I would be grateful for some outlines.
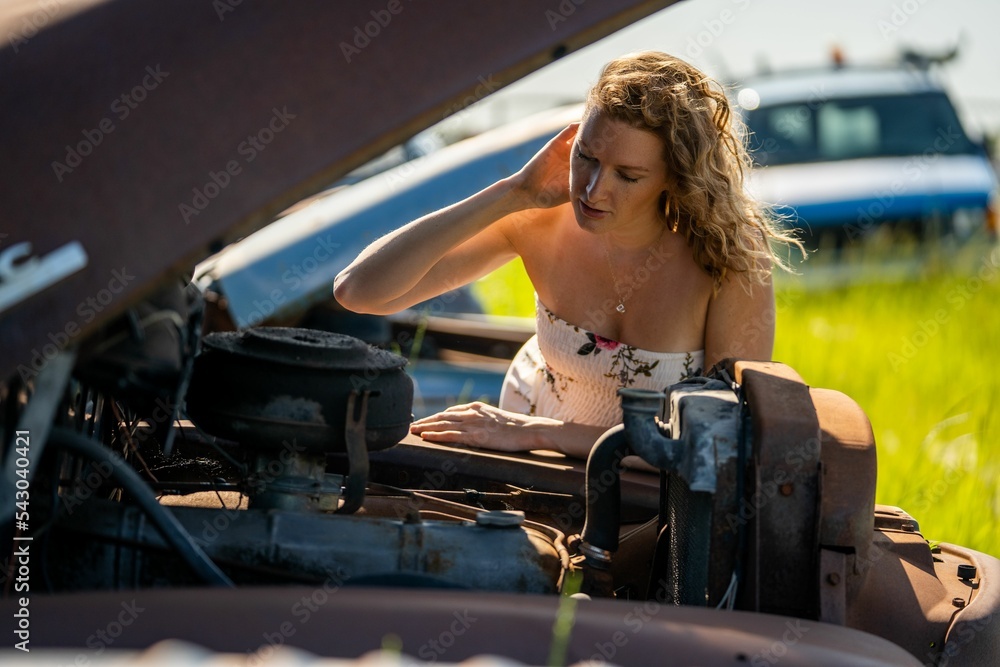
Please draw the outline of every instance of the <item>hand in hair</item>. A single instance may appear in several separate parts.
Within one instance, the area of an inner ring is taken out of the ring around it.
[[[579,123],[573,123],[563,130],[546,144],[524,167],[511,178],[512,186],[525,198],[526,208],[550,208],[569,202],[569,172],[571,152]]]

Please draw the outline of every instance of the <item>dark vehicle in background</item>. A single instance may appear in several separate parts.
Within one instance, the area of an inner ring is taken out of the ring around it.
[[[2,6],[0,31],[17,37],[0,51],[2,144],[17,171],[0,180],[6,225],[0,249],[0,538],[4,593],[0,607],[3,664],[191,663],[204,656],[188,644],[250,663],[277,661],[284,645],[347,661],[379,648],[442,664],[488,654],[533,665],[605,661],[620,665],[683,664],[980,665],[1000,660],[1000,560],[961,546],[928,543],[905,510],[874,504],[876,465],[872,428],[858,404],[837,391],[808,387],[794,370],[780,364],[729,359],[707,376],[652,392],[623,392],[625,423],[603,434],[585,463],[551,452],[506,454],[476,446],[439,447],[408,436],[415,389],[402,356],[357,337],[364,327],[318,311],[320,275],[362,238],[325,229],[279,226],[190,280],[194,266],[438,119],[489,75],[505,84],[663,6],[668,2],[562,3],[541,9],[536,2],[288,3],[111,0],[62,4],[58,18],[26,2]],[[501,329],[460,321],[455,343],[505,344]],[[622,469],[625,455],[638,455],[660,474]]]
[[[802,230],[813,246],[824,235],[839,243],[856,241],[880,232],[895,230],[922,239],[950,238],[959,241],[998,231],[998,180],[981,142],[973,141],[966,132],[946,91],[928,70],[910,66],[871,68],[841,66],[822,70],[778,72],[742,81],[735,98],[747,124],[756,165],[750,187],[757,196],[776,205],[788,218],[788,224]]]

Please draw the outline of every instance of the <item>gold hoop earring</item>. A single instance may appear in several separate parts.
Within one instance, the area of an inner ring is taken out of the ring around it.
[[[664,214],[667,225],[670,227],[672,233],[677,233],[680,219],[680,212],[678,208],[672,211],[673,207],[671,205],[669,194],[664,193]],[[671,217],[673,218],[671,222]]]

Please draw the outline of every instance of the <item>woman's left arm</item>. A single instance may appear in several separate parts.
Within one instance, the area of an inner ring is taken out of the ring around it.
[[[718,292],[709,302],[705,336],[705,372],[724,359],[731,357],[748,360],[771,361],[773,350],[776,312],[773,285],[769,273],[764,284],[753,283],[745,273],[728,277]]]

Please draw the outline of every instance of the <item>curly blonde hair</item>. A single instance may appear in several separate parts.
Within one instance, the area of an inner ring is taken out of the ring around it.
[[[685,236],[697,262],[712,276],[716,292],[729,272],[748,275],[752,283],[763,284],[770,274],[771,263],[786,269],[788,265],[775,254],[772,241],[802,247],[796,237],[780,228],[778,219],[768,207],[747,194],[743,183],[752,164],[745,146],[742,121],[733,114],[722,86],[688,63],[662,52],[646,51],[621,57],[607,64],[589,93],[586,105],[587,113],[597,109],[611,118],[654,133],[663,141],[669,188],[661,199],[662,211],[669,226]]]

